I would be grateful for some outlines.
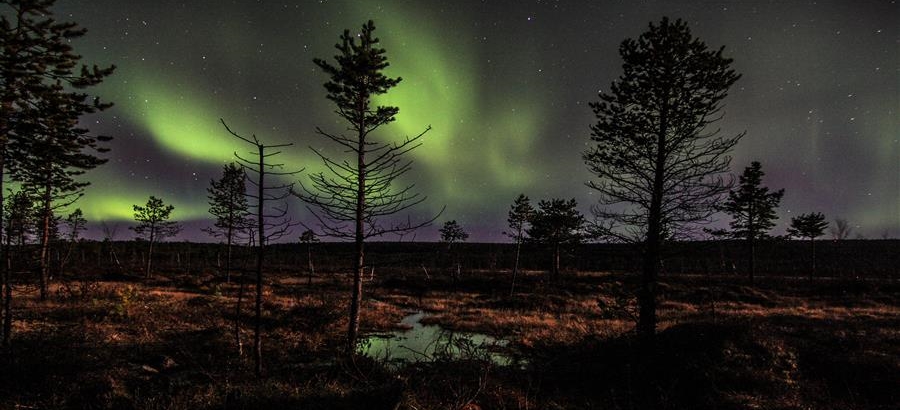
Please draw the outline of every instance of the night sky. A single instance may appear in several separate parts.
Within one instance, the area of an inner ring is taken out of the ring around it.
[[[346,2],[61,0],[54,9],[61,20],[75,21],[90,31],[74,45],[88,63],[118,65],[116,73],[93,91],[117,106],[85,120],[93,132],[113,136],[109,163],[85,175],[93,184],[78,204],[91,222],[117,221],[124,227],[132,217],[131,206],[154,194],[175,205],[175,218],[188,223],[179,239],[210,240],[199,229],[210,224],[205,190],[234,152],[247,148],[224,132],[219,117],[240,133],[255,134],[266,143],[295,143],[280,157],[290,170],[305,167],[307,172],[322,168],[308,147],[333,148],[313,132],[316,126],[336,132],[343,129],[321,85],[328,79],[311,61],[315,57],[331,59],[340,33],[373,18],[391,65],[389,75],[404,77],[400,85],[379,101],[399,106],[397,121],[375,134],[381,140],[400,139],[432,126],[421,147],[412,152],[415,167],[407,179],[429,198],[413,216],[432,214],[447,205],[437,224],[418,233],[416,240],[436,240],[439,223],[454,218],[472,234],[469,241],[500,241],[510,203],[521,192],[536,200],[554,197],[576,198],[583,213],[596,201],[584,183],[592,177],[580,157],[588,145],[593,114],[587,105],[622,72],[617,49],[623,38],[638,36],[663,16],[688,20],[693,33],[714,49],[724,45],[742,79],[730,90],[721,129],[728,134],[748,132],[735,151],[731,169],[737,174],[753,160],[762,162],[767,186],[786,189],[775,233],[783,233],[791,215],[816,211],[849,220],[867,238],[900,237],[900,6],[894,1],[680,1],[446,1]],[[303,204],[293,198],[289,204],[296,219],[309,219]],[[120,229],[118,240],[131,236]]]

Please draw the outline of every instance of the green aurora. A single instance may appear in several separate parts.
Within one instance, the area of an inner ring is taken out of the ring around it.
[[[326,78],[312,63],[312,58],[333,56],[333,46],[343,28],[356,29],[365,19],[374,19],[390,62],[389,75],[403,77],[401,84],[377,102],[401,107],[396,122],[378,131],[375,138],[391,141],[418,134],[430,125],[422,146],[410,153],[415,169],[404,179],[429,198],[413,216],[431,215],[447,205],[443,219],[456,219],[475,234],[473,240],[500,240],[508,206],[520,191],[534,198],[575,197],[586,214],[594,199],[584,184],[590,177],[579,156],[587,146],[592,115],[587,105],[620,71],[616,47],[623,38],[635,35],[663,13],[687,18],[710,46],[725,45],[744,77],[729,96],[723,132],[749,131],[736,152],[732,169],[738,172],[752,159],[762,160],[769,186],[787,188],[778,232],[795,213],[815,211],[849,219],[871,238],[886,232],[900,235],[900,165],[897,28],[884,20],[890,13],[864,13],[856,23],[835,18],[844,6],[831,4],[813,11],[798,5],[778,5],[762,12],[782,16],[766,28],[750,17],[750,6],[729,5],[732,26],[722,25],[723,11],[686,2],[593,6],[530,4],[512,8],[486,3],[447,4],[393,1],[382,4],[342,1],[321,4],[251,5],[208,3],[170,5],[104,0],[73,7],[62,2],[59,13],[90,29],[76,47],[90,63],[119,65],[116,74],[99,88],[97,93],[117,106],[85,121],[94,132],[114,136],[108,163],[84,176],[94,183],[78,203],[90,221],[131,221],[131,206],[154,194],[175,205],[175,219],[199,221],[208,218],[205,190],[211,178],[217,178],[223,165],[248,148],[225,132],[220,117],[241,134],[254,134],[267,143],[295,143],[276,158],[289,170],[321,171],[323,166],[307,146],[340,156],[314,129],[339,132],[343,129],[321,87]],[[766,47],[793,26],[791,47],[825,47],[818,57],[780,61],[787,49]],[[843,58],[864,46],[874,48],[852,63]],[[306,216],[302,203],[289,203],[298,220]],[[811,12],[822,24],[802,24]],[[832,72],[825,73],[815,58],[822,58]],[[861,76],[860,60],[871,73]]]

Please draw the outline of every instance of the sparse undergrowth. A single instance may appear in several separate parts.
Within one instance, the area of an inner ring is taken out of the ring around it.
[[[900,283],[867,281],[861,282],[768,280],[751,287],[734,277],[673,277],[662,283],[661,332],[653,344],[633,338],[633,302],[628,295],[634,278],[619,274],[570,274],[555,283],[532,271],[521,280],[514,295],[508,295],[508,273],[471,272],[458,278],[384,272],[369,283],[362,323],[364,333],[393,331],[409,311],[426,310],[426,321],[449,329],[479,332],[506,339],[526,365],[503,367],[475,354],[464,359],[444,357],[394,370],[366,357],[342,358],[340,348],[346,327],[347,283],[335,276],[318,276],[311,285],[288,274],[277,274],[265,291],[264,318],[264,378],[254,378],[250,357],[239,357],[233,333],[236,283],[221,283],[210,275],[170,275],[146,281],[123,278],[115,281],[71,280],[55,283],[54,298],[42,304],[23,286],[16,300],[13,348],[0,373],[0,407],[180,409],[185,408],[498,408],[502,409],[565,408],[679,408],[888,409],[900,402]],[[245,308],[242,327],[245,349],[252,328],[250,309]]]

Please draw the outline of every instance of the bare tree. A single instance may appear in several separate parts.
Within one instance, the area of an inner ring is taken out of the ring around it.
[[[653,337],[656,328],[657,280],[661,263],[663,242],[693,225],[709,220],[721,198],[731,186],[722,175],[728,172],[730,161],[728,154],[742,136],[721,137],[711,125],[722,118],[721,103],[730,87],[740,76],[728,67],[733,60],[723,57],[723,49],[709,50],[701,40],[694,38],[685,22],[664,19],[658,24],[650,23],[649,30],[636,39],[626,39],[620,46],[624,74],[611,85],[609,93],[600,92],[600,101],[590,104],[598,120],[592,127],[591,138],[596,145],[584,153],[584,161],[597,179],[587,184],[601,195],[593,212],[599,220],[597,230],[609,238],[642,243],[644,248],[641,284],[638,296],[640,306],[639,335]]]
[[[290,195],[294,183],[280,184],[268,184],[266,177],[285,177],[297,174],[303,170],[289,172],[279,171],[285,164],[269,164],[266,160],[282,152],[276,149],[290,146],[294,144],[282,144],[266,145],[253,135],[249,138],[240,135],[231,130],[223,119],[221,123],[232,136],[253,146],[256,151],[249,153],[254,156],[251,160],[234,152],[242,167],[257,177],[248,179],[257,192],[244,194],[249,198],[255,200],[255,204],[251,204],[250,208],[255,210],[255,228],[257,237],[256,258],[256,269],[254,343],[253,349],[256,376],[261,376],[262,372],[261,324],[263,285],[263,273],[265,249],[268,243],[289,234],[295,225],[287,216],[287,205],[267,207],[267,203],[282,201]],[[240,353],[242,349],[239,324],[244,281],[242,275],[238,301],[236,308],[235,336]]]
[[[436,217],[419,223],[386,218],[408,209],[424,201],[425,197],[413,192],[414,185],[396,188],[395,181],[411,169],[411,161],[404,160],[403,155],[421,145],[420,139],[429,130],[430,126],[421,133],[397,143],[383,143],[370,140],[370,133],[394,120],[400,108],[389,106],[374,106],[373,99],[397,85],[402,79],[386,77],[382,72],[388,65],[385,50],[378,47],[379,40],[373,36],[374,23],[370,21],[363,25],[359,34],[345,30],[336,46],[340,53],[335,58],[337,66],[318,58],[313,62],[331,77],[325,86],[328,93],[327,98],[335,103],[337,114],[348,123],[352,136],[329,133],[318,127],[315,131],[354,156],[353,160],[334,160],[315,148],[310,147],[320,158],[328,171],[310,175],[310,186],[302,185],[296,195],[307,203],[318,222],[323,235],[345,240],[353,240],[355,244],[354,276],[348,328],[347,351],[351,353],[355,351],[358,335],[362,297],[362,279],[365,267],[365,243],[367,239],[388,234],[403,234],[430,224]]]
[[[843,240],[847,239],[851,236],[853,229],[847,219],[839,218],[835,218],[833,226],[829,230],[834,240]]]

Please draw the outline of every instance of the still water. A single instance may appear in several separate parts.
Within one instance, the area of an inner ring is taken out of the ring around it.
[[[421,320],[427,315],[419,310],[403,318],[400,322],[407,330],[399,330],[388,334],[370,336],[362,341],[359,353],[374,358],[399,364],[420,361],[431,361],[442,358],[490,360],[496,364],[506,366],[515,362],[506,348],[507,342],[487,335],[476,333],[456,332],[444,329],[437,325],[422,325]]]

